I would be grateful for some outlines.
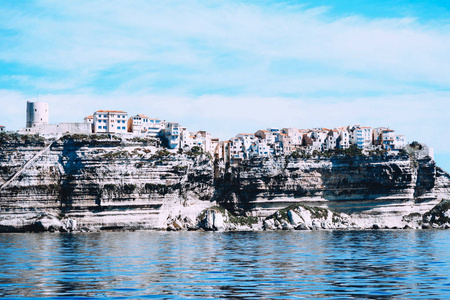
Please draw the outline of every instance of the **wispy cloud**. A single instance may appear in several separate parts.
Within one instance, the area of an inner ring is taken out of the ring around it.
[[[79,1],[71,3],[55,1],[39,1],[31,7],[24,6],[19,9],[1,9],[2,28],[15,33],[6,37],[0,56],[1,60],[69,73],[72,89],[91,87],[95,81],[95,88],[108,88],[108,77],[100,77],[106,72],[116,72],[122,82],[117,88],[161,91],[173,94],[181,93],[196,94],[200,92],[234,91],[252,95],[275,96],[281,93],[302,95],[318,91],[343,90],[360,94],[362,85],[379,92],[398,92],[399,87],[408,90],[430,85],[446,90],[450,84],[450,30],[448,25],[421,23],[413,19],[372,19],[354,16],[330,19],[324,16],[325,9],[292,9],[290,5],[266,6],[235,2],[168,1]],[[50,75],[45,77],[49,82],[59,79]],[[166,88],[159,83],[173,81]],[[42,83],[36,82],[37,90]]]

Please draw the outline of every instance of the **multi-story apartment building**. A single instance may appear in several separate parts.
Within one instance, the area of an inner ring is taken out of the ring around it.
[[[149,117],[143,114],[138,114],[138,115],[130,117],[128,120],[127,132],[131,132],[137,134],[146,134],[148,129],[149,119]]]
[[[363,149],[368,149],[372,147],[372,139],[373,139],[371,127],[363,127],[359,125],[354,125],[353,127],[349,128],[350,139],[350,143],[356,145],[358,148]]]
[[[122,111],[104,110],[99,110],[94,113],[93,118],[93,123],[94,133],[127,133],[127,112]]]
[[[165,140],[169,149],[175,149],[179,147],[180,143],[180,136],[182,128],[179,123],[173,122],[167,122],[162,133],[162,136]]]

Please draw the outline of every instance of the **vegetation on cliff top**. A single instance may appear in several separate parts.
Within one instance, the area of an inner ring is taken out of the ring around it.
[[[33,135],[24,135],[13,132],[1,132],[0,135],[0,146],[2,146],[8,144],[33,145],[31,144],[33,144],[41,146],[45,144],[45,139],[37,134]]]

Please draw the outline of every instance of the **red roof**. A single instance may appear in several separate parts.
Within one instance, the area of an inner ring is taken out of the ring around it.
[[[84,118],[86,119],[93,119],[93,117],[94,116],[90,115],[86,117]]]
[[[148,120],[149,117],[143,114],[138,114],[139,117],[143,118],[147,118]]]
[[[127,113],[124,111],[108,110],[99,110],[95,112],[99,112],[106,113],[104,112],[109,113]]]

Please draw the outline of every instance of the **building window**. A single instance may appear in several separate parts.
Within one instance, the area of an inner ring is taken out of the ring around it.
[[[98,126],[98,129],[102,129],[102,126]]]

